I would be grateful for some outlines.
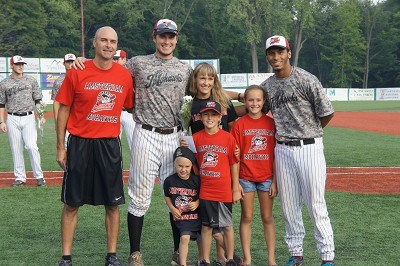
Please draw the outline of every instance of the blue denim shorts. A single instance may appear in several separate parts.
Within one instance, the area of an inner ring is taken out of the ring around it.
[[[272,179],[269,179],[265,181],[261,182],[255,182],[249,181],[245,179],[240,178],[239,180],[240,184],[242,187],[244,192],[248,192],[261,191],[269,192],[271,184],[272,184]]]

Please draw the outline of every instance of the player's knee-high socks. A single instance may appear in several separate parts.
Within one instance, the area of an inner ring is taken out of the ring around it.
[[[130,252],[131,254],[136,251],[140,251],[140,243],[143,225],[144,220],[144,216],[138,217],[130,213],[128,213],[127,218],[128,229],[130,244]]]

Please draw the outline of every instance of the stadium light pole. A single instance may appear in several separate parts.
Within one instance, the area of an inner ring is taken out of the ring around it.
[[[82,56],[85,57],[85,51],[84,46],[85,48],[84,35],[84,0],[81,0],[81,42],[82,48],[81,46],[82,52]]]

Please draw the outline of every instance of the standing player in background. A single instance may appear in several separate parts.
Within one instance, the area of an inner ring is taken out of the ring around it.
[[[55,128],[57,125],[57,117],[60,104],[56,101],[55,102],[55,98],[59,89],[61,86],[63,81],[64,81],[66,74],[62,74],[61,74],[58,79],[54,81],[53,86],[51,97],[53,101],[53,108],[55,123]],[[77,57],[73,54],[66,54],[64,57],[64,62],[63,64],[65,68],[66,73],[71,69],[72,64],[76,58]]]
[[[290,65],[291,50],[288,42],[284,36],[272,36],[266,40],[266,59],[272,67],[275,75],[264,81],[261,85],[267,94],[266,111],[271,110],[275,121],[276,129],[275,168],[280,198],[286,226],[286,240],[291,256],[286,265],[304,265],[303,252],[303,241],[305,233],[302,217],[302,201],[306,204],[312,222],[314,226],[317,249],[321,256],[323,266],[334,266],[334,245],[333,232],[329,217],[325,200],[326,164],[323,149],[323,129],[329,122],[333,116],[334,110],[321,84],[315,76],[304,70]]]
[[[252,85],[246,89],[244,94],[245,104],[248,113],[240,118],[235,122],[231,131],[237,142],[241,151],[240,160],[239,180],[244,192],[243,200],[241,202],[240,237],[244,256],[243,265],[251,265],[251,236],[252,232],[251,227],[253,217],[254,207],[255,192],[257,192],[260,208],[260,213],[263,224],[264,236],[267,245],[268,257],[268,266],[276,266],[275,258],[276,232],[273,214],[273,206],[274,198],[277,194],[276,178],[274,178],[273,166],[274,162],[275,132],[274,120],[263,113],[262,110],[266,97],[264,89],[257,85]]]
[[[135,123],[134,121],[131,113],[127,112],[125,108],[123,108],[121,114],[120,121],[121,119],[121,129],[120,138],[122,134],[122,128],[125,132],[125,133],[128,143],[130,151],[132,147],[132,142],[133,132],[135,127]],[[123,50],[117,50],[116,53],[113,58],[113,61],[123,66],[126,64],[127,60],[127,53]]]
[[[14,187],[21,186],[26,183],[26,176],[23,150],[24,146],[28,153],[30,158],[33,174],[37,181],[37,186],[46,186],[41,167],[41,159],[37,144],[37,132],[34,112],[35,104],[37,109],[41,109],[42,94],[37,81],[31,76],[24,74],[24,70],[25,60],[20,56],[16,55],[10,59],[10,63],[12,71],[11,75],[0,82],[0,130],[3,132],[8,132],[9,141],[13,158],[15,180],[12,185]],[[42,126],[46,121],[42,117],[39,122]],[[8,113],[7,122],[5,122],[5,112],[6,108]]]
[[[72,265],[72,247],[74,234],[78,221],[78,213],[79,207],[85,204],[105,206],[105,225],[107,233],[107,252],[105,265],[112,266],[118,266],[123,265],[116,256],[118,236],[120,224],[120,211],[119,206],[125,202],[123,187],[121,145],[119,136],[120,130],[120,114],[123,106],[129,109],[133,108],[133,83],[130,73],[122,66],[112,61],[118,42],[118,35],[112,27],[102,27],[96,31],[93,43],[95,50],[95,58],[86,64],[86,69],[82,71],[73,70],[69,71],[55,99],[60,103],[57,124],[57,161],[64,171],[64,176],[61,197],[64,206],[61,219],[62,243],[62,258],[59,265],[64,266]],[[68,150],[68,157],[64,144],[66,128],[70,133],[67,146]]]

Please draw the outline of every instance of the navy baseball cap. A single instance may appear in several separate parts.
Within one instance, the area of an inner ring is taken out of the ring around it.
[[[209,100],[210,101],[206,101],[202,103],[201,104],[200,109],[200,113],[202,113],[206,111],[211,110],[215,112],[216,112],[221,115],[221,107],[219,103],[218,102]]]
[[[194,153],[188,148],[186,147],[178,147],[175,151],[173,157],[174,162],[177,157],[183,157],[190,160],[194,166],[196,162],[196,161]]]
[[[161,19],[157,21],[154,26],[154,32],[159,35],[165,33],[172,33],[176,35],[178,34],[178,31],[177,24],[173,21],[169,19]]]

